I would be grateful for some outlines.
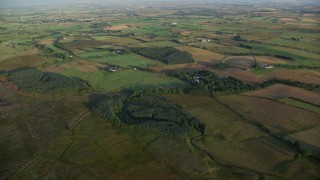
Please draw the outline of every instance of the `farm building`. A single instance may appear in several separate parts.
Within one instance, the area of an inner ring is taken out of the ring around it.
[[[264,63],[259,63],[259,65],[261,68],[268,69],[274,68],[275,67]]]
[[[113,49],[113,54],[123,54],[124,52],[124,50],[119,49],[115,49],[114,51]]]
[[[119,68],[115,66],[110,66],[112,67],[108,67],[108,71],[113,72],[115,72],[119,70]]]

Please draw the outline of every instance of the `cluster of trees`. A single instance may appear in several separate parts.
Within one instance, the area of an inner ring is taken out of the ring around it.
[[[77,93],[87,92],[90,88],[87,82],[80,79],[75,78],[71,78],[55,73],[43,72],[37,69],[33,68],[21,68],[23,69],[18,69],[8,72],[8,79],[13,83],[21,90],[33,93],[46,94],[51,93],[55,93],[63,91],[71,91]]]
[[[44,45],[40,44],[36,44],[35,46],[46,56],[48,57],[53,55],[52,54],[55,52],[50,48],[49,48]]]
[[[105,28],[103,27],[110,26],[110,24],[106,22],[103,22],[99,23],[94,23],[89,27],[96,29]]]
[[[244,44],[240,44],[239,46],[247,49],[253,49],[253,46],[248,45]]]
[[[121,113],[124,103],[124,97],[120,95],[111,95],[103,98],[96,102],[91,108],[92,111],[96,112],[101,115],[104,119],[110,120],[115,124],[121,124],[121,118],[120,120],[121,114]]]
[[[131,100],[132,99],[128,100],[126,105],[124,109],[127,117],[126,120],[133,124],[137,124],[142,125],[146,123],[149,127],[151,125],[156,128],[159,124],[159,130],[168,129],[172,130],[175,129],[179,129],[179,131],[170,131],[169,134],[176,135],[181,134],[183,129],[185,130],[183,134],[187,134],[189,128],[193,128],[200,132],[204,135],[205,129],[205,125],[195,118],[181,111],[181,109],[176,105],[166,100],[165,98],[156,96],[147,96],[139,100],[135,99]],[[165,129],[164,125],[170,126]],[[181,128],[177,128],[178,125]],[[174,127],[176,128],[169,128]]]
[[[155,95],[155,96],[159,95],[168,94],[178,94],[185,93],[185,89],[183,88],[149,88],[151,89],[140,90],[142,91],[135,90],[130,92],[132,96],[131,98],[133,99],[134,98],[140,99],[145,96],[151,96]]]
[[[185,72],[174,74],[177,77],[190,83],[191,84],[195,85],[191,88],[186,89],[186,92],[189,93],[197,95],[214,96],[222,94],[229,94],[238,93],[251,90],[254,88],[252,86],[232,77],[221,77],[212,72],[206,71],[198,71],[196,72]]]
[[[133,48],[130,50],[137,54],[144,56],[148,58],[155,59],[167,64],[175,64],[190,63],[194,61],[192,57],[188,52],[184,52],[173,48],[172,47],[156,48],[148,48],[145,47],[141,48]]]
[[[157,96],[146,96],[139,98],[135,96],[130,95],[126,97],[121,95],[110,95],[103,98],[99,98],[92,107],[92,111],[99,113],[103,118],[109,120],[118,125],[131,127],[138,128],[145,128],[157,131],[171,136],[178,137],[184,136],[189,134],[191,128],[203,134],[205,133],[205,125],[195,118],[186,113],[182,112],[180,108],[176,105],[166,100],[165,98]]]

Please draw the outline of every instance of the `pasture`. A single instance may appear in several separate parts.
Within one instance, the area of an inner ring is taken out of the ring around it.
[[[312,112],[319,113],[320,113],[320,106],[315,105],[308,103],[298,100],[288,97],[285,97],[280,99],[277,101],[281,102],[297,107],[312,111]]]
[[[256,122],[263,125],[270,130],[275,133],[284,135],[291,132],[301,130],[315,126],[320,124],[318,120],[320,117],[319,113],[314,113],[309,111],[272,100],[262,98],[240,95],[232,95],[230,96],[222,96],[217,98],[222,102],[243,115],[252,121]]]
[[[252,73],[253,72],[243,70],[234,68],[225,68],[227,69],[214,70],[217,74],[223,77],[232,77],[240,80],[249,84],[258,84],[268,80],[269,78],[265,76],[261,75],[259,75]]]
[[[274,77],[278,79],[282,79],[286,80],[295,81],[312,84],[316,84],[319,85],[320,83],[320,73],[319,71],[309,70],[299,69],[299,70],[281,69],[274,71],[266,74],[266,76]]]
[[[111,92],[118,91],[124,89],[143,89],[149,87],[149,88],[156,87],[169,87],[173,88],[178,87],[186,87],[189,85],[184,82],[178,79],[164,75],[160,74],[153,74],[153,73],[136,70],[121,70],[117,72],[109,72],[106,70],[102,70],[91,72],[85,72],[74,69],[65,69],[61,74],[72,77],[77,77],[84,80],[88,81],[91,86],[92,86],[94,90],[105,92]]]
[[[276,84],[269,87],[264,88],[260,90],[254,91],[252,91],[244,93],[245,95],[263,97],[272,99],[277,100],[282,98],[289,97],[313,104],[320,106],[320,98],[319,93],[310,91],[303,89],[286,85],[280,84]]]
[[[243,69],[246,70],[244,69],[249,69],[254,66],[255,61],[253,57],[249,56],[230,56],[226,58],[223,61],[223,62],[228,64],[229,66],[233,68]]]

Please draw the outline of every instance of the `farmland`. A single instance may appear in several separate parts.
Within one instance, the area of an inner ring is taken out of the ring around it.
[[[0,180],[5,179],[320,179],[320,59],[319,42],[320,28],[319,3],[268,3],[252,3],[204,1],[163,1],[142,2],[138,0],[127,2],[84,3],[85,0],[68,4],[44,5],[26,6],[22,3],[17,7],[0,2]]]
[[[277,84],[257,91],[253,91],[245,93],[246,95],[253,96],[263,97],[273,99],[275,100],[287,97],[289,97],[303,101],[311,104],[320,105],[320,98],[318,93],[294,87],[281,84]]]

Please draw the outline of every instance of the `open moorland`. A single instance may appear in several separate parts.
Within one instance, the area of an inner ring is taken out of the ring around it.
[[[54,6],[41,6],[13,8],[0,6],[0,180],[9,179],[320,179],[320,21],[319,4],[294,4],[270,3],[238,4],[170,1],[118,4],[97,4]]]

